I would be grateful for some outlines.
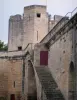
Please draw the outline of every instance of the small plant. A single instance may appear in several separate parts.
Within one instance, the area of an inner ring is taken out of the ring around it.
[[[0,51],[7,51],[8,49],[8,45],[3,42],[0,40]]]

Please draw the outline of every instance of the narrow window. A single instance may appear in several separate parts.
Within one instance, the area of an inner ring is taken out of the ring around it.
[[[14,89],[15,87],[15,80],[14,82]]]
[[[37,32],[37,42],[38,40],[38,30]]]
[[[22,50],[22,46],[19,46],[18,49],[20,52]]]
[[[23,77],[25,77],[25,63],[23,63]]]
[[[40,18],[41,16],[41,14],[39,13],[37,13],[37,17]]]

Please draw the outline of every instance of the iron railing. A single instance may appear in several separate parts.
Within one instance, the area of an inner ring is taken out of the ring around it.
[[[50,39],[56,32],[57,31],[65,25],[77,12],[77,6],[72,12],[68,12],[57,24],[52,28],[54,29],[50,29],[52,30],[42,39],[40,43],[46,43],[49,39],[50,41]]]

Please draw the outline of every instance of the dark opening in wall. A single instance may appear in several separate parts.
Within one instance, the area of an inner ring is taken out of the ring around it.
[[[11,94],[10,96],[10,100],[15,100],[15,94]]]
[[[37,100],[37,96],[35,95],[31,96],[33,95],[27,97],[28,100]]]
[[[62,52],[65,53],[65,51]]]
[[[74,64],[71,60],[70,67],[70,72],[74,72],[74,68],[75,70],[74,65]]]
[[[64,42],[66,42],[66,39],[64,39]]]
[[[41,18],[39,17],[41,17],[41,14],[39,13],[37,13],[37,17]]]
[[[22,46],[19,46],[18,49],[19,51],[22,50]]]
[[[15,87],[15,80],[14,82],[14,89]]]
[[[75,90],[76,92],[75,88],[76,88],[75,82],[76,82],[75,69],[74,63],[72,61],[70,62],[69,71],[69,100],[75,100]]]

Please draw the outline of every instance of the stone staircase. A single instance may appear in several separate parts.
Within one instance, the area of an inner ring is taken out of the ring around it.
[[[40,81],[43,89],[46,95],[47,99],[48,100],[65,100],[61,92],[58,88],[58,86],[51,74],[47,67],[37,67],[35,68]]]
[[[63,95],[58,87],[58,86],[53,77],[50,71],[49,72],[49,68],[44,66],[38,67],[40,66],[37,67],[33,66],[34,68],[34,70],[36,70],[38,77],[42,86],[42,90],[43,89],[46,96],[47,100],[65,100],[63,96]],[[32,58],[30,60],[32,64],[33,65],[34,65],[33,62],[32,56],[33,52],[32,54],[28,53],[30,54],[30,58]]]

